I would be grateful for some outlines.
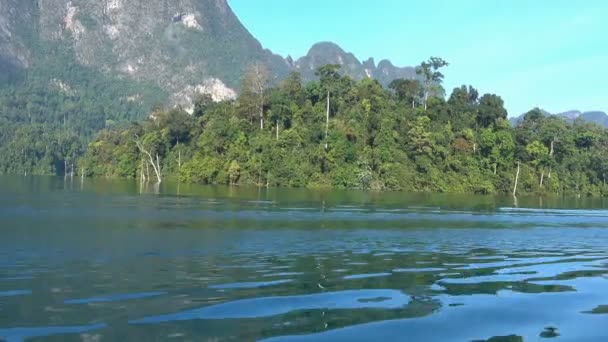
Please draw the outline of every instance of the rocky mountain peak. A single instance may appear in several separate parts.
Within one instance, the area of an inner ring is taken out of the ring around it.
[[[393,80],[397,78],[411,78],[415,77],[414,69],[410,67],[402,68],[395,67],[392,63],[387,60],[383,60],[376,66],[373,57],[361,62],[352,53],[344,51],[341,47],[334,43],[330,42],[322,42],[313,45],[307,55],[296,61],[295,66],[303,75],[304,79],[315,79],[314,72],[318,67],[328,64],[337,64],[342,66],[340,72],[357,80],[365,78],[375,78],[382,84],[386,86]]]
[[[168,98],[158,100],[191,108],[193,99],[200,93],[208,93],[216,100],[232,99],[239,88],[242,75],[251,63],[261,63],[267,65],[273,80],[280,80],[293,70],[301,71],[304,80],[315,79],[314,71],[325,64],[341,64],[342,73],[356,79],[375,77],[385,84],[398,77],[411,77],[409,68],[398,68],[383,60],[376,68],[373,58],[361,63],[354,55],[332,42],[321,42],[313,45],[307,55],[297,60],[283,58],[265,49],[244,27],[225,0],[43,0],[3,0],[0,10],[0,66],[6,77],[11,69],[53,70],[43,72],[48,80],[59,79],[77,89],[80,79],[69,72],[75,65],[87,67],[109,76],[134,81],[134,87],[151,85],[167,91]],[[139,94],[135,92],[126,96],[137,98]]]

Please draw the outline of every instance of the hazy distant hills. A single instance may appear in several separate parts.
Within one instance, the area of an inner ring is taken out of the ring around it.
[[[599,111],[589,111],[591,112],[586,112],[582,113],[579,117],[584,120],[589,122],[593,122],[608,128],[608,116],[605,112]]]
[[[576,120],[581,120],[585,122],[595,123],[604,127],[608,128],[608,114],[604,112],[600,111],[588,111],[584,112],[577,110],[572,110],[560,113],[552,114],[546,111],[540,110],[547,116],[556,116],[562,118],[567,121],[572,122]],[[524,114],[521,115],[510,120],[513,126],[523,119]]]

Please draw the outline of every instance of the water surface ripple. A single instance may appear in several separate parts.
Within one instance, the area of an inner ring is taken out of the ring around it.
[[[178,197],[174,188],[162,188],[159,195],[110,183],[70,185],[57,180],[2,182],[0,177],[0,340],[103,341],[191,340],[202,341],[403,341],[537,341],[552,337],[559,341],[608,341],[608,212],[603,203],[543,202],[521,199],[517,209],[509,199],[482,197],[445,197],[347,192],[328,195],[288,190],[205,188]]]

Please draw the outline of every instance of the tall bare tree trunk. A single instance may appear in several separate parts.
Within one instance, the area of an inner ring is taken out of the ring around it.
[[[144,164],[145,162],[143,158],[142,157],[141,162],[140,180],[142,183],[146,181],[146,176],[144,170]]]
[[[550,151],[549,156],[552,158],[554,154],[554,146],[557,139],[555,136],[551,142],[550,147]],[[550,166],[549,169],[548,174],[548,178],[551,178],[552,170],[552,166]]]
[[[156,157],[156,163],[155,172],[157,176],[158,183],[161,183],[162,179],[161,178],[161,169],[159,160],[159,156],[157,152]]]
[[[541,189],[543,187],[544,177],[544,170],[541,171],[540,185]]]
[[[260,121],[260,130],[264,130],[264,110],[265,94],[265,90],[268,84],[269,73],[267,69],[264,65],[258,63],[249,66],[247,71],[245,77],[244,83],[246,84],[246,89],[248,89],[258,96],[259,104],[258,113]]]
[[[429,93],[427,89],[424,94],[424,110],[427,111],[427,103],[429,95]]]
[[[325,137],[327,140],[328,135],[329,125],[330,104],[330,93],[328,90],[327,96],[326,115],[326,126]]]
[[[264,125],[263,110],[263,103],[260,107],[259,115],[260,117],[260,130],[262,130],[264,129]]]
[[[179,139],[177,140],[178,154],[178,171],[181,171],[181,149],[179,145]]]
[[[516,196],[518,184],[520,172],[520,162],[518,162],[517,165],[517,171],[515,181],[513,193],[513,196]]]
[[[497,173],[497,163],[494,163],[494,175],[498,174]]]
[[[327,142],[329,127],[329,123],[330,105],[330,93],[328,90],[327,95],[326,116],[326,121],[325,140],[326,140],[325,144],[325,148],[327,151],[328,147],[328,142]]]
[[[278,142],[279,138],[279,123],[277,119],[276,124],[276,139]]]

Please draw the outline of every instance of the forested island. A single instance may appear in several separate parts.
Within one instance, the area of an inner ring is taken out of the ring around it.
[[[166,109],[159,105],[154,107],[146,120],[127,124],[113,123],[95,134],[91,142],[86,141],[91,132],[67,124],[68,117],[54,129],[45,131],[44,124],[21,125],[16,139],[2,148],[10,148],[14,160],[4,160],[1,172],[31,174],[59,173],[71,176],[137,178],[143,181],[160,182],[167,178],[206,184],[336,188],[493,194],[504,193],[568,194],[586,196],[607,195],[606,176],[608,169],[608,132],[600,126],[580,121],[569,122],[557,117],[545,116],[540,109],[532,109],[512,128],[500,96],[492,94],[480,94],[471,86],[456,87],[447,98],[441,84],[444,77],[440,69],[448,64],[440,58],[432,58],[417,67],[418,78],[394,80],[387,89],[371,78],[356,81],[341,74],[339,65],[326,65],[316,71],[319,80],[305,83],[299,73],[294,72],[284,81],[273,83],[263,65],[252,65],[243,78],[240,95],[233,101],[213,102],[209,96],[199,96],[191,115],[179,107]]]
[[[339,74],[339,65],[328,65],[316,70],[319,81],[303,84],[299,73],[293,73],[276,87],[268,88],[267,72],[260,66],[252,66],[243,80],[242,92],[237,101],[214,103],[207,97],[199,97],[192,116],[179,109],[155,108],[147,120],[124,127],[102,131],[79,162],[79,168],[86,176],[140,178],[158,182],[165,177],[178,177],[181,181],[214,184],[304,187],[320,187],[439,192],[502,193],[556,193],[584,195],[602,195],[608,193],[605,181],[608,168],[608,132],[601,127],[581,122],[570,124],[559,118],[545,117],[539,109],[531,110],[515,127],[511,127],[501,98],[493,94],[480,95],[472,86],[456,88],[446,100],[443,95],[441,67],[447,64],[439,58],[432,58],[417,69],[421,80],[395,80],[387,90],[371,78],[357,82]]]

